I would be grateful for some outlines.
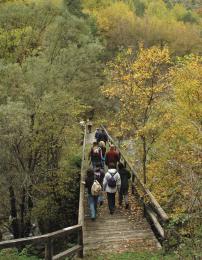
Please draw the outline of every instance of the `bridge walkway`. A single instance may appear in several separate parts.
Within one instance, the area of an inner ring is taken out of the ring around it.
[[[130,209],[126,210],[124,206],[118,206],[118,194],[116,194],[116,209],[114,214],[110,215],[109,213],[106,196],[104,198],[104,203],[102,206],[98,206],[98,213],[96,221],[92,221],[89,215],[89,211],[87,203],[87,194],[85,191],[84,208],[85,217],[84,220],[83,236],[84,244],[84,254],[88,254],[89,251],[93,250],[97,250],[101,253],[118,252],[122,252],[131,250],[134,251],[152,251],[157,250],[161,248],[160,244],[156,238],[148,222],[144,217],[142,207],[138,203],[134,196],[130,192],[129,197]],[[94,140],[94,133],[87,135],[86,142],[86,146],[90,147]],[[89,163],[86,163],[87,167],[89,166]]]
[[[78,224],[73,226],[64,228],[53,232],[38,236],[10,240],[0,242],[0,249],[11,248],[22,248],[27,245],[34,245],[38,244],[44,246],[44,260],[57,260],[77,254],[80,258],[86,255],[88,260],[88,254],[92,249],[94,255],[99,250],[99,254],[108,253],[130,251],[153,251],[162,248],[158,240],[163,242],[166,238],[166,228],[169,221],[168,216],[150,191],[142,182],[130,163],[127,159],[125,153],[119,149],[122,161],[131,173],[132,177],[130,183],[131,187],[129,195],[129,202],[131,206],[129,210],[125,210],[124,207],[117,206],[114,214],[110,215],[108,210],[106,197],[103,206],[98,208],[98,215],[95,222],[91,221],[88,213],[87,196],[84,186],[85,175],[86,171],[89,166],[87,155],[94,140],[94,133],[90,134],[86,134],[86,126],[85,130],[83,142],[82,159],[80,185],[80,190],[78,218]],[[55,250],[55,241],[59,238],[66,238],[74,233],[78,237],[77,242],[70,247],[68,243],[65,248],[61,248],[60,252],[56,254]],[[102,126],[109,138],[110,142],[115,143],[106,129]],[[117,200],[115,205],[118,205]]]

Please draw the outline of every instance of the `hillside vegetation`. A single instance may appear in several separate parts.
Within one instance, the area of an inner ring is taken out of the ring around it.
[[[18,238],[36,234],[35,224],[41,233],[50,232],[77,223],[80,161],[82,132],[79,122],[94,115],[94,124],[105,123],[114,136],[121,141],[128,140],[134,144],[134,155],[131,159],[138,174],[150,189],[171,219],[168,229],[168,239],[165,248],[183,259],[201,256],[202,172],[201,174],[202,116],[202,11],[201,1],[147,0],[36,0],[2,0],[0,4],[0,144],[1,148],[0,159],[1,196],[0,207],[0,236]]]

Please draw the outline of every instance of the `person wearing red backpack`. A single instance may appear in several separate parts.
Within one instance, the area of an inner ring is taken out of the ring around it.
[[[90,151],[89,155],[89,159],[92,164],[93,168],[94,170],[97,164],[101,164],[102,162],[102,151],[100,147],[98,146],[97,142],[93,142],[93,146]]]
[[[103,188],[107,193],[108,206],[109,208],[110,214],[113,214],[115,209],[115,195],[117,190],[120,191],[121,183],[121,179],[119,174],[114,163],[110,163],[108,167],[109,168],[106,174],[105,175],[103,182]]]

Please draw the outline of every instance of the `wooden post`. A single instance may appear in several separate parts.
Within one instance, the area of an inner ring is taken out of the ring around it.
[[[48,240],[45,245],[45,260],[52,260],[53,254],[53,248],[52,239],[48,239]]]
[[[124,168],[128,167],[127,166],[127,163],[125,159],[124,161]]]
[[[83,248],[84,250],[83,241],[83,227],[81,227],[81,229],[78,233],[78,242],[81,247],[82,247],[80,251],[79,252],[79,257],[82,258],[83,258],[84,254],[83,250],[84,252]]]
[[[147,212],[145,203],[143,201],[143,215],[146,219],[147,215]]]

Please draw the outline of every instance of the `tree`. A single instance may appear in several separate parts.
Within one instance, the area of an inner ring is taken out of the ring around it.
[[[84,7],[84,12],[90,13],[97,10],[105,8],[111,5],[114,1],[112,0],[98,0],[100,1],[96,0],[83,0],[82,3],[83,9]]]
[[[68,225],[75,224],[76,214],[75,208],[78,202],[78,167],[81,136],[81,130],[78,122],[87,109],[95,104],[96,108],[100,109],[99,100],[99,84],[103,80],[101,59],[102,53],[102,46],[92,33],[89,21],[83,17],[78,18],[52,0],[52,3],[6,3],[2,5],[0,16],[1,57],[0,68],[0,120],[1,124],[0,131],[0,144],[3,150],[0,156],[2,162],[0,166],[1,178],[4,185],[0,187],[0,195],[5,198],[0,203],[2,218],[15,238],[28,236],[31,231],[33,221],[38,221],[41,232],[49,232]],[[94,90],[96,96],[89,100],[89,93]]]
[[[168,85],[165,81],[165,74],[170,64],[170,59],[168,49],[164,48],[162,50],[156,47],[153,47],[149,49],[145,49],[141,47],[136,59],[130,49],[123,53],[118,55],[115,61],[109,63],[108,66],[110,79],[110,83],[102,90],[107,97],[116,99],[119,106],[120,129],[125,133],[129,132],[131,134],[136,138],[141,141],[142,147],[142,154],[141,158],[144,183],[146,183],[147,161],[149,152],[153,144],[156,140],[159,134],[158,118],[162,112],[159,108],[159,100],[163,99],[164,96],[168,89]]]
[[[81,0],[65,0],[64,2],[68,9],[72,14],[79,15],[81,16],[82,12],[81,14]]]
[[[161,47],[168,46],[170,51],[174,55],[180,55],[189,54],[192,52],[197,54],[200,53],[201,45],[201,39],[200,28],[202,22],[200,18],[194,11],[188,10],[181,4],[174,4],[169,7],[163,0],[154,1],[138,0],[125,0],[124,2],[108,0],[104,1],[96,1],[86,0],[84,3],[84,11],[92,16],[97,22],[98,32],[103,36],[107,44],[107,49],[110,49],[109,56],[118,50],[123,47],[131,47],[136,51],[138,48],[138,42],[143,42],[147,48],[156,45],[160,45]]]
[[[177,21],[171,17],[168,20],[168,16],[163,18],[159,18],[155,16],[146,15],[140,20],[138,20],[136,30],[137,40],[144,42],[145,46],[150,47],[154,45],[168,46],[170,51],[174,55],[180,55],[188,54],[192,52],[195,53],[200,53],[201,39],[199,31],[199,27],[188,23],[186,25],[182,22]],[[180,34],[180,38],[176,36]]]
[[[201,87],[202,81],[201,74],[202,70],[201,61],[202,57],[191,55],[182,58],[178,58],[175,64],[169,72],[169,79],[171,90],[165,104],[166,108],[166,112],[161,120],[165,122],[162,125],[163,131],[154,145],[152,153],[152,160],[150,160],[148,167],[150,187],[158,200],[172,218],[172,225],[182,243],[179,254],[186,253],[193,255],[200,253],[201,234],[200,231],[201,221],[200,217],[201,213],[202,198],[201,189],[202,185],[201,176],[201,117],[202,113],[201,98]],[[175,243],[179,246],[179,240]]]
[[[114,51],[115,50],[122,46],[126,47],[134,44],[134,34],[136,23],[136,18],[134,13],[127,4],[120,2],[116,2],[107,7],[103,9],[102,9],[95,13],[96,15],[98,27],[99,31],[104,35],[107,40],[107,48]]]
[[[138,0],[134,0],[136,1],[132,1],[134,2],[135,10],[137,16],[143,16],[145,12],[146,5],[145,5],[144,1]]]

